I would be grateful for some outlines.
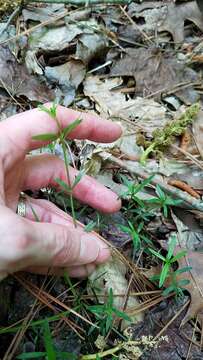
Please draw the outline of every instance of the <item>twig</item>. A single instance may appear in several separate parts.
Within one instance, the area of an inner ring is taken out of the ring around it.
[[[155,176],[152,180],[151,182],[154,186],[158,185],[167,193],[171,195],[176,198],[179,198],[191,208],[203,212],[203,202],[197,200],[191,196],[186,193],[167,184],[159,179]],[[140,169],[135,169],[126,162],[123,161],[113,156],[108,154],[108,160],[116,164],[120,167],[141,178],[145,179],[149,178],[149,174],[139,168]],[[99,155],[105,159],[107,154],[104,152]]]
[[[20,6],[18,6],[10,16],[7,21],[4,25],[0,32],[0,38],[4,32],[5,30],[6,32],[6,30],[15,17],[16,17],[20,10]]]
[[[190,359],[189,358],[192,346],[195,336],[195,333],[197,325],[198,317],[196,317],[196,319],[192,335],[192,338],[190,342],[187,355],[186,360]]]
[[[180,147],[179,147],[174,144],[169,145],[171,146],[175,149],[183,154],[188,158],[194,163],[202,170],[203,170],[203,166],[199,160],[197,159],[191,154],[185,150]]]
[[[153,44],[153,42],[147,34],[137,25],[125,10],[126,9],[123,9],[120,5],[120,9],[130,22],[134,28],[140,32],[142,34],[145,39]]]

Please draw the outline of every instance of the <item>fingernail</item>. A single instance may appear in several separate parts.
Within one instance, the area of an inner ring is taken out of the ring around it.
[[[96,236],[90,233],[89,234],[85,233],[87,234],[82,235],[80,259],[79,263],[81,264],[92,263],[97,263],[97,264],[105,262],[109,257],[110,255],[110,251],[107,245]]]
[[[122,135],[125,129],[122,123],[118,121],[116,121],[113,123],[117,125],[117,127],[119,127],[120,132],[121,130],[121,135]]]
[[[101,240],[97,240],[99,243],[99,254],[96,260],[96,263],[99,264],[106,262],[110,257],[111,256],[111,252],[110,249],[107,244],[106,244],[102,241]]]

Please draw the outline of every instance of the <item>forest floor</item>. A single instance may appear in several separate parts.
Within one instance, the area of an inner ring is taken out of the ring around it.
[[[123,129],[122,138],[111,144],[99,144],[89,141],[73,140],[65,142],[69,162],[83,173],[89,174],[116,193],[122,200],[122,208],[118,213],[107,216],[74,200],[74,215],[87,232],[96,231],[112,248],[112,259],[106,264],[100,265],[94,273],[84,280],[70,279],[66,272],[63,277],[35,275],[26,273],[14,274],[0,283],[0,359],[59,359],[170,360],[203,360],[203,231],[202,227],[203,211],[203,113],[202,109],[203,93],[202,73],[203,55],[203,15],[196,1],[157,1],[98,3],[71,0],[66,4],[60,3],[32,2],[20,5],[11,1],[0,2],[1,19],[0,26],[0,120],[50,101],[75,109],[83,113],[90,112],[120,123]],[[36,198],[48,199],[68,213],[72,214],[70,198],[62,189],[45,188],[28,194]],[[64,159],[61,143],[56,141],[34,153],[52,153]]]

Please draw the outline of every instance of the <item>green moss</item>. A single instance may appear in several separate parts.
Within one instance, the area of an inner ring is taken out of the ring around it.
[[[22,0],[0,0],[0,14],[3,14],[8,12],[9,13],[14,10],[18,6],[22,3]],[[5,15],[7,15],[6,13]]]
[[[148,157],[150,153],[158,153],[162,152],[166,148],[173,143],[175,137],[178,136],[182,135],[186,129],[193,121],[196,117],[200,109],[200,107],[199,103],[196,103],[192,105],[177,119],[167,124],[166,125],[163,129],[158,129],[153,132],[153,140],[150,142],[145,142],[146,146],[147,145],[146,149],[142,155],[140,159],[141,163],[146,163],[145,162]]]

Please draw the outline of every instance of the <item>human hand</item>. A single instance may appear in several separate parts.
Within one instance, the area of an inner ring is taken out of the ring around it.
[[[47,113],[34,109],[14,116],[0,123],[0,279],[11,273],[27,269],[38,272],[47,272],[48,267],[56,271],[66,269],[70,276],[84,276],[93,271],[96,265],[107,260],[110,255],[108,247],[94,234],[84,232],[81,226],[75,228],[71,217],[62,211],[49,201],[37,199],[27,198],[26,203],[26,214],[24,218],[16,214],[16,210],[20,193],[28,189],[34,190],[49,186],[57,186],[54,179],[59,178],[67,182],[66,172],[63,161],[53,155],[44,154],[37,156],[27,156],[28,152],[46,144],[41,141],[34,141],[32,137],[39,134],[48,133],[57,133],[58,129],[56,124]],[[73,191],[73,196],[78,199],[103,212],[113,212],[119,210],[121,204],[116,195],[89,176],[84,176]],[[93,115],[83,113],[81,124],[71,132],[69,138],[86,139],[98,142],[111,142],[117,139],[121,134],[121,128],[117,124],[97,118]],[[72,110],[57,106],[57,116],[62,128],[66,126],[82,115]],[[74,179],[77,173],[75,169],[70,168],[70,178]],[[40,221],[36,223],[32,208],[36,213]]]

